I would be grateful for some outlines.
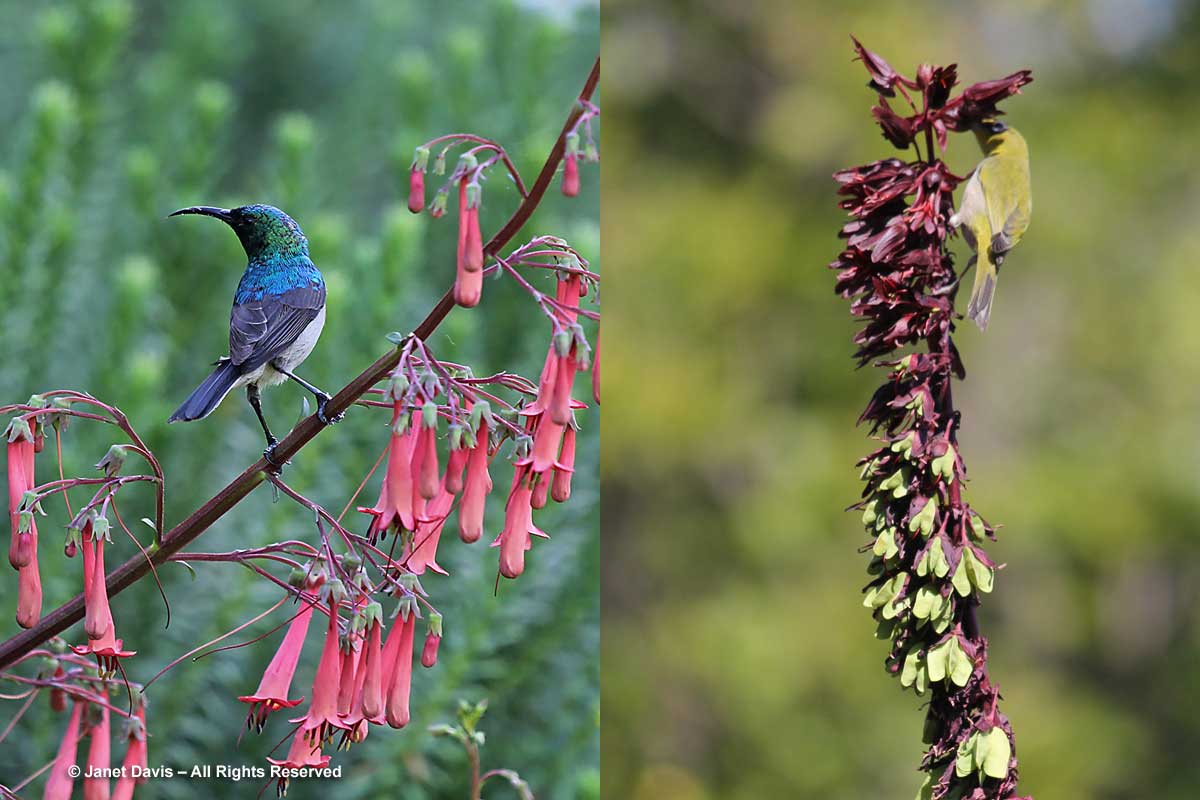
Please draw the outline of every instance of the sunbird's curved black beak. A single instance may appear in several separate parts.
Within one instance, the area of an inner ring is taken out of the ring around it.
[[[202,206],[194,206],[177,210],[168,215],[170,217],[189,214],[210,216],[219,219],[228,224],[232,223],[232,215],[230,210],[216,207]]]

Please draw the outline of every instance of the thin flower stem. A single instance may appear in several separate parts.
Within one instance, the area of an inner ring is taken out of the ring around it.
[[[216,638],[194,648],[166,665],[143,685],[143,690],[153,684],[157,679],[184,660],[198,652],[230,637],[272,613],[286,602],[290,598],[286,595],[265,611],[226,633]]]

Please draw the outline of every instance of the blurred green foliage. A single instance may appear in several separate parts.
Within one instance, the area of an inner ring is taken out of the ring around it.
[[[0,394],[10,402],[59,385],[86,390],[122,408],[162,460],[167,476],[167,522],[174,525],[260,455],[263,441],[253,415],[239,394],[202,423],[166,427],[165,419],[226,349],[229,305],[245,256],[224,226],[164,216],[182,205],[269,202],[300,221],[329,286],[329,323],[302,375],[325,388],[337,388],[386,350],[386,332],[413,328],[454,278],[455,222],[411,216],[404,207],[412,148],[434,135],[462,129],[504,142],[529,181],[543,162],[597,52],[598,14],[594,4],[440,3],[364,0],[349,3],[86,0],[33,4],[5,0],[0,10],[0,280],[4,293]],[[458,797],[467,791],[467,766],[459,748],[429,736],[426,726],[452,716],[458,697],[489,700],[487,763],[519,770],[541,798],[590,798],[598,795],[598,416],[586,411],[572,500],[538,517],[553,539],[536,543],[525,576],[493,593],[497,556],[484,543],[464,547],[448,528],[439,559],[452,575],[423,582],[446,620],[439,665],[414,677],[413,721],[404,732],[374,731],[364,744],[334,756],[346,775],[338,784],[293,782],[292,797]],[[237,739],[246,709],[234,697],[253,689],[279,638],[179,666],[149,690],[150,764],[258,764],[289,727],[275,719],[262,736]],[[193,580],[181,565],[158,570],[173,606],[170,628],[151,580],[112,599],[119,632],[138,656],[125,665],[132,680],[146,680],[172,659],[258,613],[278,597],[278,590],[233,565],[203,565]],[[453,312],[430,342],[435,353],[484,372],[508,368],[537,378],[549,331],[537,308],[510,280],[490,282],[479,310]],[[338,512],[387,442],[386,415],[359,408],[303,450],[286,474],[293,486]],[[194,548],[213,552],[315,534],[308,514],[261,487],[197,542]],[[568,203],[553,190],[515,247],[537,232],[561,234],[599,266],[598,173],[584,169],[582,197]],[[0,782],[14,785],[54,756],[64,721],[39,700],[0,749]],[[79,592],[78,563],[61,557],[57,536],[66,513],[59,504],[41,525],[46,611]],[[86,474],[114,440],[109,428],[74,423],[65,437],[67,474]],[[488,187],[482,220],[485,231],[495,231],[519,200],[511,184],[501,176]],[[266,414],[284,431],[299,415],[303,391],[287,385],[265,395]],[[155,782],[137,793],[160,798],[193,797],[229,789],[177,780]],[[14,633],[15,577],[0,582],[0,638]],[[120,502],[127,523],[151,512],[151,493],[135,486]],[[489,532],[500,530],[506,469],[500,465],[488,517]],[[293,690],[306,695],[320,645],[310,641]],[[116,539],[112,562],[135,552],[129,542]],[[41,459],[39,478],[52,476],[52,445]],[[377,475],[358,502],[370,506],[379,488]],[[256,625],[246,636],[269,630],[282,616]]]
[[[856,328],[826,266],[840,249],[833,170],[896,154],[872,122],[866,72],[852,61],[851,32],[907,75],[919,62],[956,63],[965,84],[1032,67],[1036,81],[1005,107],[1031,145],[1035,201],[1030,232],[1002,269],[991,328],[960,325],[957,339],[969,376],[956,392],[971,505],[1003,528],[989,552],[1006,565],[980,612],[993,673],[1014,726],[1024,791],[1040,798],[1195,797],[1200,696],[1199,529],[1200,348],[1197,131],[1200,13],[1187,2],[848,3],[642,3],[614,0],[604,6],[606,257],[622,267],[611,283],[604,365],[610,391],[601,475],[605,499],[603,796],[639,800],[910,797],[917,791],[923,711],[881,668],[885,652],[857,590],[867,582],[860,515],[842,512],[861,492],[854,464],[871,446],[854,421],[884,375],[853,368],[851,337]],[[972,138],[958,135],[948,145],[950,166],[965,176],[980,156]]]

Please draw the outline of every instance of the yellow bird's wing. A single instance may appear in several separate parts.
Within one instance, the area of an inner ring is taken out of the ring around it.
[[[1017,244],[1028,227],[1031,214],[1031,197],[1028,159],[1019,156],[993,154],[984,159],[978,169],[986,198],[989,224],[992,234],[990,249],[1000,257]]]
[[[980,240],[985,244],[991,240],[991,230],[988,207],[988,200],[985,194],[981,180],[982,163],[970,176],[964,188],[962,203],[951,220],[952,226],[961,227],[964,237],[972,250],[978,251]]]

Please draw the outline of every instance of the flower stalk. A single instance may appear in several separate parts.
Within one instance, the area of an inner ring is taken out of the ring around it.
[[[858,60],[866,67],[878,101],[872,112],[886,140],[909,155],[904,159],[892,157],[836,173],[842,206],[851,218],[840,230],[846,246],[831,266],[837,273],[836,292],[851,302],[851,313],[865,322],[854,338],[860,365],[873,362],[889,372],[860,417],[881,445],[860,462],[865,488],[858,504],[869,539],[864,549],[872,555],[864,601],[878,622],[877,637],[891,643],[885,669],[928,702],[921,768],[927,775],[917,797],[931,800],[969,797],[978,800],[1014,798],[1019,774],[1012,728],[998,706],[999,692],[987,669],[987,639],[981,633],[975,611],[982,595],[992,591],[997,566],[982,547],[995,531],[961,496],[966,471],[956,438],[962,416],[954,407],[952,383],[966,375],[952,337],[959,318],[954,304],[960,279],[947,244],[956,188],[964,179],[951,173],[940,157],[950,136],[1000,112],[996,105],[1033,80],[1028,71],[973,85],[952,96],[957,80],[956,66],[919,66],[915,79],[904,76],[855,40]],[[903,115],[889,104],[899,94],[912,113]]]

